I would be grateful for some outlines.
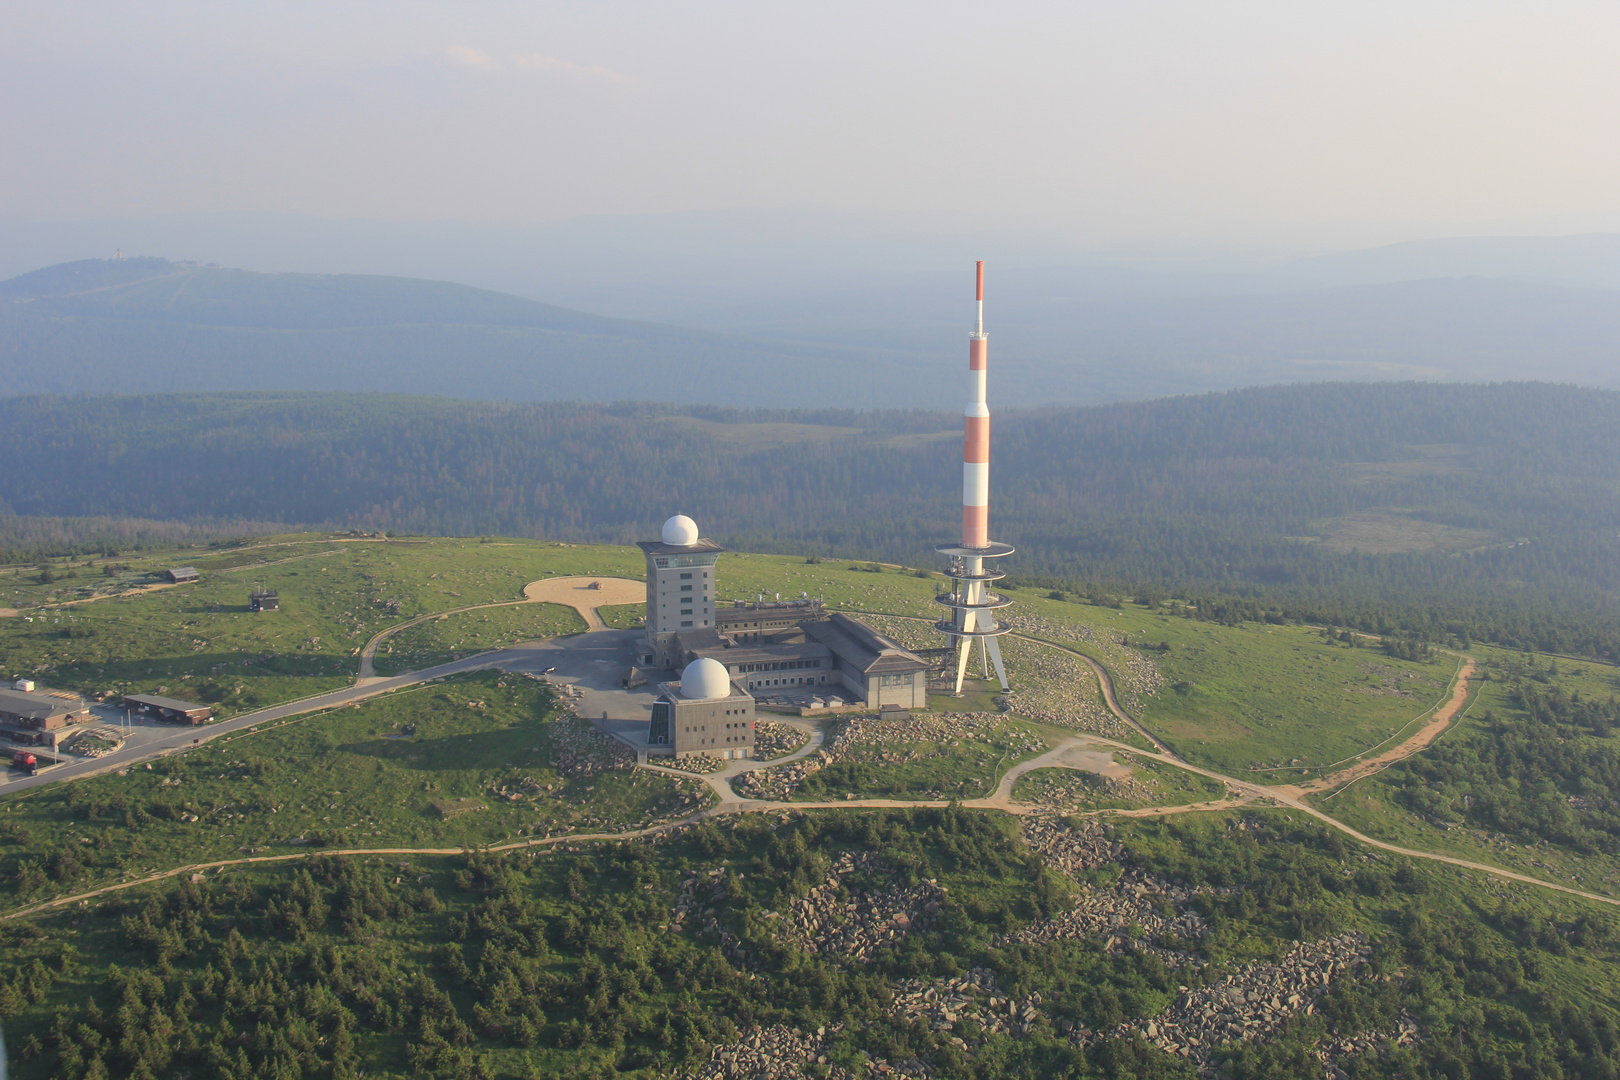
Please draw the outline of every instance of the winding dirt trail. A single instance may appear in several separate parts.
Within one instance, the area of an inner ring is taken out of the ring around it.
[[[1095,812],[1135,818],[1157,817],[1267,803],[1296,810],[1375,849],[1440,863],[1613,906],[1620,906],[1620,899],[1537,878],[1468,859],[1399,846],[1374,839],[1306,803],[1296,789],[1268,787],[1230,777],[1185,762],[1171,754],[1145,751],[1117,740],[1089,735],[1070,738],[1045,754],[1008,769],[989,798],[961,801],[962,806],[1027,815],[1036,808],[1013,802],[1009,796],[1017,778],[1032,769],[1046,767],[1076,767],[1075,753],[1091,755],[1100,747],[1131,753],[1225,783],[1230,794],[1226,799],[1186,805]],[[482,850],[504,852],[596,841],[621,842],[653,835],[714,816],[737,813],[818,809],[941,808],[950,804],[944,800],[867,799],[821,802],[792,802],[738,798],[725,776],[704,777],[722,798],[719,804],[678,820],[620,833],[591,833],[542,838],[490,846]],[[176,877],[236,866],[288,862],[320,855],[351,857],[402,855],[432,856],[465,854],[468,848],[372,848],[324,850],[201,862],[35,904],[0,915],[0,922],[88,901],[96,897]],[[1466,664],[1450,699],[1423,732],[1377,758],[1383,767],[1425,748],[1466,701],[1468,678],[1474,672],[1472,659]],[[1370,775],[1357,766],[1325,779]],[[791,757],[802,757],[820,745],[814,740]],[[680,772],[653,766],[655,772]]]
[[[1470,691],[1470,681],[1476,673],[1476,662],[1471,658],[1466,658],[1456,677],[1452,692],[1448,700],[1434,711],[1427,723],[1416,733],[1397,745],[1371,758],[1367,758],[1348,768],[1300,785],[1280,785],[1272,789],[1295,799],[1333,789],[1341,790],[1360,779],[1374,774],[1427,748],[1448,728],[1467,702]]]
[[[1111,815],[1135,818],[1224,810],[1247,805],[1273,805],[1298,811],[1372,848],[1431,861],[1619,907],[1618,899],[1463,858],[1399,846],[1371,838],[1304,801],[1309,795],[1343,787],[1424,750],[1456,719],[1466,704],[1477,663],[1465,656],[1451,693],[1419,732],[1378,755],[1304,785],[1265,786],[1186,763],[1119,706],[1109,671],[1084,653],[1038,638],[1016,635],[1024,640],[1067,653],[1084,661],[1096,673],[1105,703],[1113,716],[1155,744],[1156,752],[1090,733],[1067,738],[1044,754],[1009,767],[988,797],[958,802],[965,807],[1024,815],[1038,809],[1011,799],[1018,778],[1041,767],[1106,771],[1110,766],[1103,756],[1124,751],[1224,783],[1229,793],[1224,799],[1172,806],[1094,811],[1085,816]],[[809,755],[822,747],[823,735],[818,728],[804,748],[769,762],[737,761],[718,774],[700,775],[646,764],[640,768],[703,779],[719,798],[718,804],[680,819],[620,833],[582,833],[492,845],[481,850],[504,852],[588,842],[623,842],[651,836],[714,816],[761,811],[799,811],[813,809],[898,809],[949,806],[948,800],[861,799],[819,802],[795,802],[741,798],[730,786],[733,776]],[[371,675],[370,659],[381,640],[400,630],[443,615],[484,608],[539,602],[564,603],[599,624],[596,606],[634,602],[644,596],[644,583],[623,578],[548,578],[526,587],[524,600],[477,605],[424,616],[390,628],[368,642],[362,661],[362,680],[390,684],[384,690],[411,685],[426,672],[382,680]],[[239,866],[290,862],[315,856],[437,856],[465,854],[468,848],[417,848],[400,847],[320,850],[194,863],[75,894],[55,898],[0,915],[1,922],[88,901],[96,897],[180,876]],[[444,667],[461,670],[477,665],[477,656]],[[603,585],[584,598],[578,595],[591,580]]]
[[[477,604],[419,616],[380,631],[362,647],[356,685],[364,685],[379,678],[374,671],[374,660],[378,648],[387,638],[407,628],[458,614],[484,609],[540,603],[551,603],[569,607],[576,611],[586,623],[586,632],[608,629],[597,611],[598,607],[634,603],[645,599],[645,583],[637,580],[606,577],[569,576],[536,580],[524,586],[524,599]]]

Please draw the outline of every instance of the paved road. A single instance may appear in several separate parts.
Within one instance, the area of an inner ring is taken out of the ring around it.
[[[194,746],[203,745],[254,726],[351,704],[448,675],[493,667],[517,669],[533,659],[533,650],[521,647],[480,655],[399,676],[372,680],[368,683],[273,706],[203,727],[157,727],[147,725],[144,729],[168,732],[100,758],[75,761],[43,770],[34,778],[18,775],[0,787],[0,794],[12,794],[49,784],[115,770]]]
[[[118,752],[96,759],[70,760],[31,777],[15,772],[9,783],[0,783],[0,794],[12,794],[49,784],[112,771],[240,733],[249,728],[345,706],[450,675],[488,669],[539,674],[550,670],[549,680],[578,690],[577,712],[586,717],[651,715],[652,688],[627,691],[618,686],[618,679],[632,658],[639,630],[611,630],[562,638],[538,640],[391,677],[373,678],[353,686],[280,704],[199,728],[138,724],[131,742]],[[101,714],[110,725],[121,711],[113,710]]]

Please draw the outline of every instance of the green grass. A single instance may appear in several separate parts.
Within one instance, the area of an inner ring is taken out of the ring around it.
[[[840,760],[808,776],[793,797],[798,800],[817,801],[842,798],[849,794],[882,798],[973,798],[991,794],[1005,768],[1049,750],[1049,731],[1029,722],[1009,718],[994,722],[988,730],[952,733],[947,720],[932,737],[891,739],[880,743],[855,743],[840,753]],[[902,729],[904,721],[881,721]],[[873,725],[880,721],[857,721]]]
[[[1451,854],[1620,898],[1620,857],[1599,852],[1575,852],[1553,844],[1523,842],[1465,821],[1444,823],[1411,811],[1395,796],[1408,778],[1398,764],[1335,793],[1315,797],[1312,804],[1370,836],[1391,843]],[[1522,654],[1477,645],[1471,652],[1480,660],[1486,680],[1478,686],[1461,721],[1451,724],[1436,743],[1489,738],[1486,715],[1512,716],[1518,712],[1502,679],[1509,670],[1540,670],[1543,680],[1589,699],[1606,700],[1620,688],[1620,669],[1587,661],[1529,660]],[[1580,736],[1581,745],[1611,749],[1620,746],[1620,734],[1604,738]]]
[[[1225,784],[1170,766],[1122,752],[1116,758],[1131,769],[1128,785],[1112,782],[1098,774],[1075,769],[1053,768],[1032,770],[1019,778],[1013,789],[1013,798],[1018,802],[1047,804],[1066,812],[1082,812],[1109,809],[1131,809],[1149,806],[1173,806],[1221,799],[1226,791]]]
[[[918,579],[909,572],[888,568],[879,573],[847,569],[851,566],[867,567],[875,564],[829,560],[809,564],[803,558],[731,552],[720,559],[716,592],[721,601],[738,600],[752,601],[762,592],[770,600],[778,592],[784,599],[797,598],[802,591],[824,599],[829,607],[904,615],[937,617],[938,607],[930,600],[942,582],[939,578]]]
[[[640,577],[643,557],[633,548],[565,545],[540,541],[402,538],[381,542],[287,535],[231,548],[170,550],[75,563],[81,585],[104,564],[130,567],[125,577],[190,562],[204,569],[204,580],[193,585],[55,610],[46,601],[64,599],[72,582],[35,583],[27,572],[0,578],[24,616],[0,619],[0,668],[69,689],[164,692],[213,704],[222,716],[342,686],[355,675],[358,649],[377,632],[422,613],[519,599],[524,585],[553,573]],[[1123,706],[1190,761],[1260,781],[1289,781],[1378,744],[1440,698],[1455,661],[1414,664],[1334,643],[1300,627],[1252,625],[1225,628],[1130,605],[1117,609],[1049,599],[1034,589],[1019,589],[1007,614],[1023,632],[1077,649],[1110,669]],[[722,558],[718,589],[722,599],[805,592],[824,597],[832,608],[931,618],[940,578],[866,564],[731,552]],[[579,629],[573,613],[524,606],[471,612],[404,630],[385,644],[375,662],[382,673],[408,670],[545,634]],[[1011,673],[1033,707],[1050,695],[1052,681],[1020,671],[1013,641]],[[260,585],[280,590],[283,610],[257,615],[245,612],[248,590]],[[991,688],[977,687],[966,701],[936,696],[935,709],[992,709]],[[633,623],[635,604],[603,611],[615,626]],[[1085,710],[1103,716],[1091,691]],[[934,640],[919,623],[917,642]]]
[[[929,694],[929,709],[943,713],[960,712],[982,713],[999,711],[995,702],[1000,693],[999,685],[991,681],[979,679],[964,679],[962,694],[959,698],[947,692]]]
[[[574,609],[562,605],[522,603],[509,606],[484,608],[442,616],[404,629],[392,635],[381,644],[374,660],[374,667],[380,676],[419,670],[477,653],[508,647],[524,641],[579,633],[585,630],[585,622]]]
[[[540,682],[522,677],[476,673],[221,740],[145,766],[0,799],[0,822],[6,829],[0,860],[13,902],[111,881],[143,869],[234,857],[249,852],[285,853],[322,847],[472,847],[576,827],[616,831],[694,806],[683,791],[698,792],[699,786],[648,772],[611,770],[589,777],[566,777],[557,770],[557,704]],[[486,809],[443,820],[432,811],[434,801],[480,802]],[[516,802],[500,797],[499,788],[516,791],[531,778],[538,787]],[[48,880],[19,870],[26,862],[43,869]]]
[[[572,546],[539,541],[411,538],[378,542],[275,537],[230,550],[178,549],[92,561],[130,567],[131,582],[165,567],[190,564],[204,570],[201,582],[134,596],[52,608],[97,570],[79,567],[80,580],[42,585],[33,582],[36,572],[13,570],[0,579],[0,603],[21,609],[22,615],[0,619],[0,671],[30,674],[51,685],[87,691],[152,692],[165,685],[169,694],[213,704],[223,716],[344,686],[358,670],[358,650],[377,632],[420,614],[477,604],[521,599],[523,586],[548,574],[640,575],[641,557],[634,549]],[[257,615],[247,612],[248,592],[260,586],[279,590],[281,610]],[[223,565],[255,561],[238,569],[208,568],[211,557]],[[515,633],[523,616],[507,616]],[[559,628],[561,623],[545,622],[538,629]]]
[[[1089,612],[1117,636],[1153,647],[1136,651],[1159,670],[1165,684],[1157,695],[1141,697],[1139,720],[1189,761],[1258,782],[1296,782],[1319,774],[1317,770],[1363,753],[1382,742],[1442,699],[1459,662],[1441,653],[1427,664],[1392,659],[1368,644],[1357,647],[1325,641],[1320,633],[1304,627],[1255,624],[1227,627],[1128,608],[1117,612],[1071,604],[1075,622]]]
[[[630,604],[598,607],[597,611],[598,615],[608,627],[619,629],[634,629],[644,625],[645,604]]]

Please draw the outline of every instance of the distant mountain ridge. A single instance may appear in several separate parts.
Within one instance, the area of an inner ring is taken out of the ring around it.
[[[494,400],[612,400],[635,397],[689,404],[769,405],[806,396],[816,404],[868,405],[900,393],[922,375],[918,361],[904,357],[873,370],[882,350],[761,341],[742,336],[594,315],[459,284],[382,276],[261,273],[145,258],[122,260],[88,260],[51,267],[0,283],[0,394],[207,390],[388,391]]]
[[[431,324],[519,326],[584,333],[703,337],[703,333],[585,313],[499,292],[452,283],[376,275],[264,273],[145,257],[117,260],[86,260],[45,268],[0,283],[0,298],[37,301],[40,307],[67,315],[140,319],[218,326],[290,329],[334,329],[405,324]]]
[[[971,313],[965,272],[915,274],[876,284],[681,313],[681,326],[593,314],[463,284],[382,275],[268,273],[143,258],[62,263],[0,282],[0,394],[216,391],[386,391],[498,401],[641,400],[740,407],[951,408],[960,406],[963,341]],[[1404,379],[1480,381],[1538,378],[1591,386],[1620,386],[1620,290],[1540,280],[1476,276],[1314,287],[1278,287],[1275,278],[1099,267],[992,267],[986,319],[993,343],[992,405],[1092,404],[1278,383]],[[1596,260],[1607,248],[1595,241],[1578,248]],[[1324,262],[1314,273],[1339,274]]]

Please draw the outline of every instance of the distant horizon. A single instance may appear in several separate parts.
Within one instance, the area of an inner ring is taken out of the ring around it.
[[[162,222],[196,222],[261,219],[340,227],[460,229],[487,233],[524,232],[608,223],[659,222],[785,217],[866,220],[893,234],[920,240],[970,234],[1040,237],[1044,245],[1073,257],[1133,259],[1226,256],[1260,259],[1297,258],[1452,240],[1566,239],[1581,236],[1620,235],[1620,212],[1564,215],[1555,220],[1508,218],[1443,225],[1439,223],[1383,222],[1343,228],[1332,226],[1302,228],[1263,238],[1237,233],[1143,233],[1132,236],[1088,236],[1054,228],[1035,215],[978,213],[948,214],[809,204],[771,206],[730,206],[687,210],[584,213],[539,218],[333,214],[262,208],[176,210],[139,214],[37,215],[0,205],[0,229],[14,230],[138,226]]]
[[[1454,235],[1562,234],[1612,228],[1620,215],[1620,146],[1607,136],[1620,83],[1610,44],[1620,37],[1620,9],[1590,5],[1480,5],[1438,0],[1301,7],[1248,0],[1216,9],[1182,0],[1138,7],[1036,0],[995,10],[960,2],[763,7],[722,0],[632,8],[576,3],[219,5],[163,0],[136,6],[21,0],[0,10],[0,127],[11,165],[0,180],[0,210],[10,222],[146,219],[176,212],[289,213],[326,219],[527,224],[721,212],[727,207],[826,208],[836,214],[1016,218],[1065,243],[1091,247],[1202,244],[1335,250]]]

